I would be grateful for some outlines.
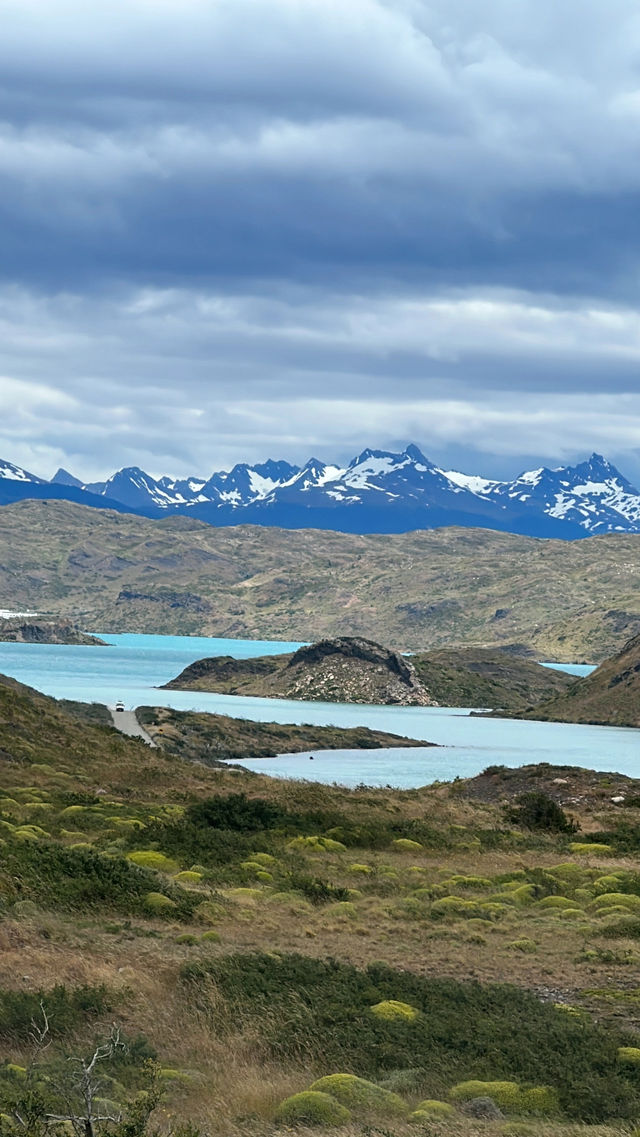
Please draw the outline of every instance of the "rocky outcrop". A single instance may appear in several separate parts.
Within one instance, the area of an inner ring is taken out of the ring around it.
[[[411,662],[397,652],[391,651],[372,641],[356,637],[341,637],[336,639],[327,639],[300,649],[289,659],[282,677],[287,697],[320,700],[332,702],[377,703],[388,705],[406,705],[429,706],[435,702],[421,683]]]
[[[253,695],[317,701],[414,706],[438,705],[418,677],[411,660],[370,640],[357,637],[340,637],[324,640],[298,649],[295,653],[244,660],[235,660],[229,657],[204,659],[192,664],[166,686],[172,689],[194,689],[241,695]]]
[[[13,618],[0,620],[0,641],[39,644],[54,644],[84,646],[107,646],[104,641],[97,637],[81,631],[73,625],[65,622],[45,621],[32,622]]]

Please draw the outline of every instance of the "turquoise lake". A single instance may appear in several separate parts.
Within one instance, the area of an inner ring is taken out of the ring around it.
[[[187,692],[156,690],[189,663],[206,656],[229,655],[239,658],[290,651],[301,645],[297,642],[228,640],[190,637],[102,634],[109,648],[0,643],[0,671],[54,697],[113,704],[121,698],[127,707],[150,705],[215,712],[253,720],[348,726],[364,725],[439,744],[439,748],[319,752],[277,758],[249,761],[244,765],[271,775],[354,785],[361,783],[407,787],[476,774],[491,763],[513,766],[536,762],[576,765],[640,776],[640,733],[634,730],[470,717],[469,710],[458,708],[407,708],[298,702]],[[584,675],[592,669],[584,665],[562,668]]]

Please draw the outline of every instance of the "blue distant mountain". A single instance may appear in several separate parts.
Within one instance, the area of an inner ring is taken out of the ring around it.
[[[526,471],[511,481],[500,481],[443,469],[433,463],[413,444],[400,453],[366,449],[346,466],[332,465],[313,457],[301,468],[282,461],[235,465],[230,471],[217,471],[208,478],[156,479],[137,467],[124,468],[102,483],[85,483],[62,468],[49,482],[8,462],[0,462],[0,505],[26,498],[58,498],[100,508],[110,508],[155,518],[175,514],[193,517],[216,526],[255,524],[295,529],[316,528],[355,533],[394,533],[447,526],[480,527],[531,536],[572,540],[609,532],[640,533],[640,493],[608,460],[596,454],[578,465]]]

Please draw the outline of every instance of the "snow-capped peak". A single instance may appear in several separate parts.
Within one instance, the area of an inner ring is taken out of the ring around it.
[[[43,483],[45,480],[37,476],[14,464],[4,460],[0,460],[0,479],[5,479],[13,481],[36,483]]]

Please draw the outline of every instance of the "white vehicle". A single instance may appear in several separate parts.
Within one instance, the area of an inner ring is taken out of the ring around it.
[[[118,712],[124,712],[125,709],[124,704],[122,701],[117,701],[115,707],[115,711]]]

